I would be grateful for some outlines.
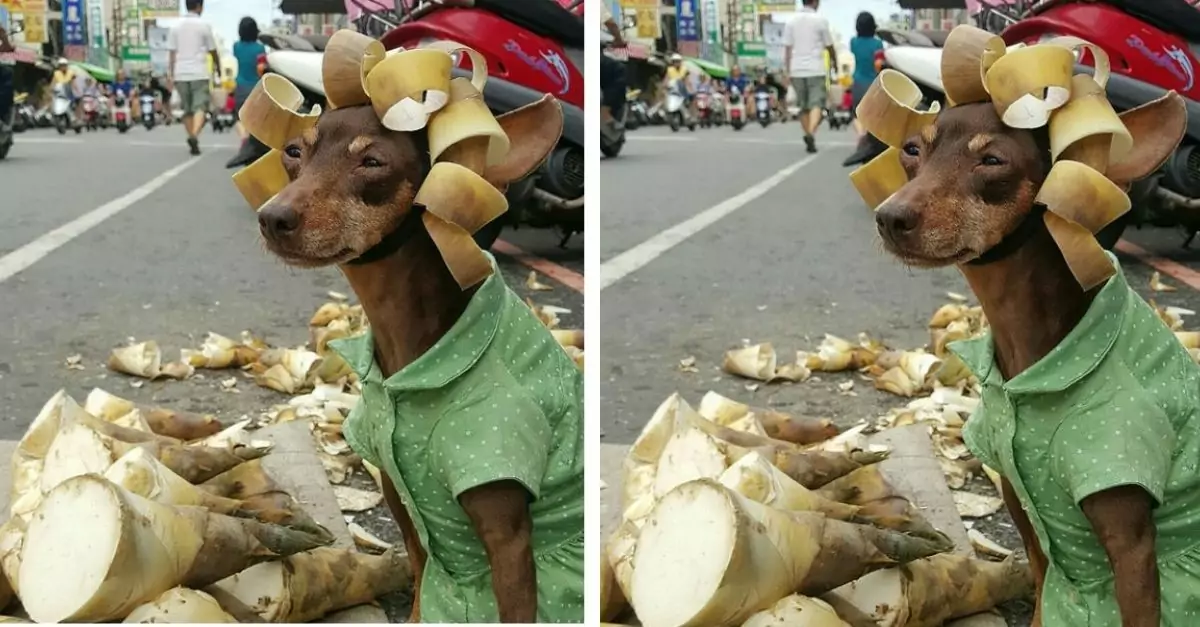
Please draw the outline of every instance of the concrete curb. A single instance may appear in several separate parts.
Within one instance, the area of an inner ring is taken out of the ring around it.
[[[334,546],[349,548],[354,544],[319,458],[306,421],[293,421],[268,427],[255,432],[256,439],[267,439],[276,444],[271,453],[263,459],[264,468],[300,502],[314,519],[332,532],[336,538]],[[373,605],[361,605],[328,615],[320,623],[388,623],[387,617],[382,609]],[[6,520],[11,486],[11,466],[9,462],[18,442],[0,439],[0,520]]]
[[[932,525],[947,534],[955,544],[955,553],[973,554],[964,524],[958,514],[953,499],[935,456],[927,428],[917,425],[886,430],[871,437],[872,443],[887,444],[891,449],[891,455],[880,465],[883,473],[899,492],[920,508]],[[600,464],[602,481],[605,485],[601,492],[601,520],[602,538],[606,539],[619,523],[621,514],[621,467],[629,446],[623,445],[602,444]],[[1004,619],[995,613],[983,613],[947,623],[947,627],[1007,627]]]

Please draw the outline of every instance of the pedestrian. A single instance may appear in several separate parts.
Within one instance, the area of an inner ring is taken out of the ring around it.
[[[211,102],[211,90],[212,78],[205,58],[211,56],[216,75],[221,75],[220,59],[211,25],[201,19],[203,0],[186,0],[187,13],[170,32],[168,38],[169,59],[167,89],[179,94],[187,140],[192,155],[200,155],[198,136],[205,123]]]
[[[877,24],[872,14],[864,11],[858,14],[856,21],[856,36],[851,39],[849,44],[850,50],[855,60],[855,68],[851,85],[852,102],[851,113],[854,128],[858,136],[862,137],[864,130],[856,114],[856,109],[859,103],[878,74],[875,64],[875,54],[883,48],[882,41],[876,36]]]
[[[613,142],[617,139],[623,126],[626,102],[627,78],[624,64],[603,53],[600,57],[600,81],[602,101],[600,109],[601,125],[601,132]],[[612,46],[622,48],[628,46],[623,36],[622,25],[613,15],[608,2],[602,2],[603,18],[603,25],[612,36]]]
[[[815,132],[821,121],[823,109],[827,101],[827,69],[824,52],[828,51],[829,67],[836,68],[838,64],[829,23],[827,19],[817,13],[820,0],[803,0],[803,6],[786,26],[784,35],[786,71],[796,95],[807,152],[816,153]]]
[[[234,97],[234,112],[235,116],[239,113],[242,106],[253,90],[259,80],[258,69],[258,57],[266,53],[265,46],[257,40],[260,32],[256,22],[252,17],[243,17],[238,27],[239,39],[233,46],[233,55],[237,62],[236,82],[233,93]],[[249,134],[239,120],[236,126],[239,137],[244,141]]]

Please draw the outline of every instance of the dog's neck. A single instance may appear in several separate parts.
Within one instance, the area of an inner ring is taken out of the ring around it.
[[[375,345],[375,357],[384,377],[389,377],[413,362],[427,351],[452,328],[467,307],[474,290],[462,290],[451,274],[428,233],[422,227],[399,250],[384,258],[364,264],[344,264],[339,266],[360,301],[371,327]]]
[[[1085,292],[1073,276],[1062,254],[1045,226],[1041,224],[1025,244],[1003,258],[983,265],[964,264],[959,267],[982,306],[992,331],[996,364],[1006,380],[1010,380],[1036,363],[1057,346],[1083,318],[1096,292]]]

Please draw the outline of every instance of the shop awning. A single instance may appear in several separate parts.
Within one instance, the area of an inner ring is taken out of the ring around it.
[[[90,64],[79,62],[73,62],[70,66],[84,71],[100,82],[112,82],[115,77],[114,72],[106,68]]]
[[[726,67],[706,60],[692,57],[685,57],[685,61],[692,63],[711,76],[715,78],[726,78],[729,74],[730,70]]]

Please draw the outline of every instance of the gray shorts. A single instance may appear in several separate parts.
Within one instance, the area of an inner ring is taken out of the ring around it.
[[[211,103],[211,86],[209,80],[193,80],[191,81],[176,81],[175,87],[179,94],[181,107],[185,114],[205,113],[209,111]]]
[[[828,96],[825,76],[813,76],[811,77],[791,77],[791,83],[796,95],[796,103],[802,112],[814,109],[822,109],[826,107]]]

